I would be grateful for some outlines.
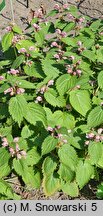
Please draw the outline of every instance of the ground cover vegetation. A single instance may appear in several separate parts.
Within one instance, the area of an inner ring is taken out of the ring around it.
[[[81,16],[78,12],[77,8],[73,6],[69,7],[66,3],[60,7],[57,3],[54,8],[50,13],[45,15],[42,7],[34,13],[34,18],[28,24],[26,31],[24,33],[16,24],[12,24],[6,28],[6,32],[2,39],[1,44],[2,55],[0,61],[0,199],[21,199],[21,197],[13,191],[13,189],[9,183],[9,178],[14,174],[18,176],[23,184],[30,188],[40,188],[42,184],[45,195],[49,196],[53,194],[57,191],[62,191],[72,197],[78,197],[81,189],[92,179],[98,181],[97,198],[103,198],[102,170],[103,168],[103,20],[92,20],[86,16]]]

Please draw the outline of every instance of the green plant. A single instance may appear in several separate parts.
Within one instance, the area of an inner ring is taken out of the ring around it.
[[[44,15],[41,9],[35,12],[33,20],[28,25],[28,31],[24,33],[19,27],[14,24],[6,28],[7,32],[2,39],[2,47],[3,55],[0,64],[0,134],[1,138],[0,145],[0,183],[3,187],[0,187],[0,193],[1,199],[16,199],[15,194],[10,186],[7,182],[11,173],[16,173],[16,175],[22,177],[23,182],[28,186],[32,188],[39,188],[42,183],[44,192],[47,196],[51,195],[59,189],[73,197],[77,197],[80,191],[90,180],[99,178],[100,173],[97,168],[103,169],[103,46],[103,20],[98,20],[94,21],[87,17],[80,16],[76,8],[71,6],[69,9],[67,5],[60,6],[56,5],[54,10],[44,17]],[[51,19],[55,17],[55,22]],[[8,195],[6,192],[8,187]]]

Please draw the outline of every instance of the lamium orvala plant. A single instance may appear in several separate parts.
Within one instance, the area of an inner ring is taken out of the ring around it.
[[[11,177],[16,175],[24,183],[26,187],[33,189],[42,187],[45,195],[50,196],[58,191],[62,191],[72,197],[78,197],[82,188],[92,179],[100,183],[102,168],[103,170],[103,20],[91,20],[89,17],[80,15],[76,7],[73,6],[69,7],[67,3],[61,6],[56,4],[53,10],[48,14],[44,15],[42,8],[34,12],[34,18],[28,22],[27,30],[23,31],[14,23],[7,27],[1,42],[2,55],[0,58],[0,199],[21,199],[21,197],[15,193],[9,182]]]

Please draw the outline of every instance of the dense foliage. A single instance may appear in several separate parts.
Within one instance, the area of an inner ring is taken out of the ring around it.
[[[21,178],[26,186],[32,188],[38,188],[42,185],[45,194],[49,196],[58,191],[62,191],[73,197],[77,197],[81,189],[92,179],[99,180],[103,167],[103,20],[92,20],[88,17],[84,17],[80,16],[76,8],[71,6],[70,8],[66,4],[62,6],[55,5],[55,8],[48,15],[44,15],[42,8],[34,13],[34,17],[28,25],[25,33],[16,25],[12,24],[6,28],[6,34],[2,37],[1,46],[3,54],[0,60],[0,153],[0,199],[21,199],[18,195],[14,193],[12,187],[8,184],[9,178],[14,174]],[[101,194],[103,195],[103,184],[98,187],[102,190]]]

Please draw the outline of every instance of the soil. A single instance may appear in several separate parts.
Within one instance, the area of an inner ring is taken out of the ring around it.
[[[27,0],[12,0],[13,4],[14,18],[15,23],[19,25],[22,29],[26,28],[27,17],[31,16],[30,15],[30,9],[35,10],[40,7],[41,3],[47,12],[52,9],[55,4],[57,3],[61,4],[63,1],[63,3],[67,3],[67,2],[71,5],[76,5],[78,8],[81,14],[90,16],[92,18],[103,18],[103,0],[54,0],[28,0],[29,2],[29,6],[27,9]],[[61,192],[58,192],[54,194],[54,195],[50,197],[46,197],[43,192],[42,188],[39,190],[34,190],[28,189],[22,186],[17,177],[16,176],[15,181],[11,182],[11,185],[13,185],[14,190],[17,194],[21,195],[22,199],[37,200],[42,200],[46,199],[53,200],[57,199],[60,200],[68,199],[70,200],[74,198],[72,198]],[[9,25],[12,21],[12,17],[10,4],[10,0],[6,0],[6,6],[3,10],[0,15],[0,40],[1,38],[5,32],[5,27]],[[90,183],[84,187],[82,191],[80,193],[79,197],[74,199],[91,199],[92,200],[97,199],[96,196],[96,190],[98,183],[99,182],[90,181]],[[1,4],[2,0],[0,0]]]

